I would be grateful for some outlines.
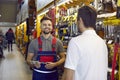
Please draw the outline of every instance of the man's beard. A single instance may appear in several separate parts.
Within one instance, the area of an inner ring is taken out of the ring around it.
[[[47,31],[46,29],[42,32],[45,34],[50,34],[51,32],[50,28],[49,27]]]
[[[44,34],[50,34],[51,32],[50,30],[49,32],[43,31]]]

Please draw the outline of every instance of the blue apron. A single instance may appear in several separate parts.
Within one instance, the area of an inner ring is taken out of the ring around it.
[[[52,69],[46,69],[45,66],[45,62],[56,62],[57,60],[57,55],[55,49],[56,42],[56,38],[53,38],[52,41],[52,51],[42,51],[42,41],[39,36],[38,40],[39,46],[39,50],[37,55],[36,60],[42,62],[41,67],[39,68],[34,68],[33,73],[33,79],[31,80],[58,80],[58,76],[57,67],[56,67]]]

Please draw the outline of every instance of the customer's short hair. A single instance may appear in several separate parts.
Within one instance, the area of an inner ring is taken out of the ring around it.
[[[89,27],[93,27],[95,30],[96,22],[97,14],[95,9],[92,7],[88,6],[84,6],[78,9],[78,14],[77,19],[78,21],[81,17],[82,19],[84,24],[86,28]]]
[[[52,23],[52,19],[50,17],[46,16],[44,16],[41,20],[40,22],[43,22],[45,20],[50,20]]]

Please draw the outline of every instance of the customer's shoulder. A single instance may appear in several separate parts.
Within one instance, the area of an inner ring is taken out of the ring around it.
[[[77,40],[82,38],[84,36],[80,35],[78,36],[70,38],[73,40]]]

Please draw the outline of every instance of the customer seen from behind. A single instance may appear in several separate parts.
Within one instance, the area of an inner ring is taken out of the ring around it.
[[[64,73],[62,77],[62,80],[107,80],[107,76],[108,60],[108,52],[106,44],[103,39],[98,36],[95,31],[96,25],[95,27],[96,22],[97,14],[94,8],[90,6],[81,6],[83,7],[79,8],[77,18],[78,28],[79,30],[82,34],[78,36],[71,39],[69,43],[67,52],[66,57],[65,65],[64,66],[65,68]]]

